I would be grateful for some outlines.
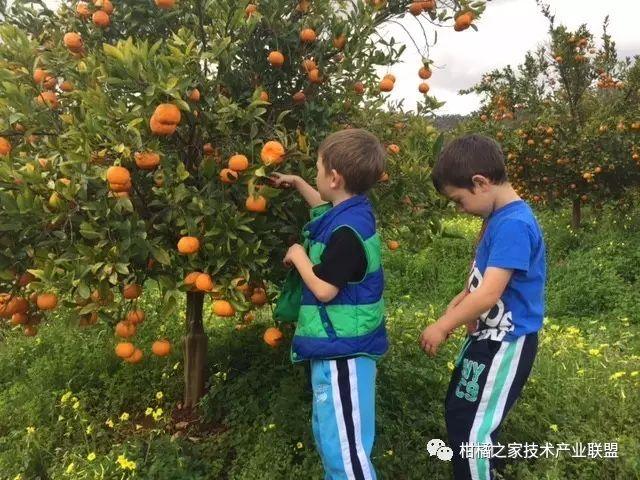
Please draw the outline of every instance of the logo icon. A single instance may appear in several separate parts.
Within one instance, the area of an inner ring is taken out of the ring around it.
[[[450,461],[453,457],[453,452],[451,448],[447,447],[444,441],[436,438],[429,441],[427,445],[427,450],[430,456],[437,456],[439,460],[446,461]]]

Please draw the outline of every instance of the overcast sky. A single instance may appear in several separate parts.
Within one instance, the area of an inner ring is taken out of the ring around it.
[[[547,41],[548,21],[540,12],[534,0],[494,0],[489,3],[484,15],[477,23],[479,31],[468,30],[461,32],[440,28],[438,32],[438,44],[431,49],[431,58],[437,67],[430,81],[430,93],[440,100],[448,102],[437,112],[466,114],[478,108],[478,98],[474,95],[458,95],[458,90],[472,86],[479,81],[484,72],[510,64],[515,65],[521,63],[526,52]],[[640,14],[640,0],[548,0],[552,10],[556,15],[556,23],[562,23],[573,29],[585,22],[598,41],[602,31],[601,26],[607,13],[610,17],[609,31],[616,43],[620,57],[640,54],[640,30],[637,25]],[[399,26],[390,25],[388,31],[399,41],[406,42],[408,46],[403,56],[403,63],[395,66],[390,71],[396,75],[397,81],[389,97],[394,100],[405,99],[405,110],[415,108],[416,102],[421,95],[416,89],[420,81],[417,71],[421,65],[421,56]],[[423,39],[423,35],[414,18],[409,15],[402,22],[416,40]]]

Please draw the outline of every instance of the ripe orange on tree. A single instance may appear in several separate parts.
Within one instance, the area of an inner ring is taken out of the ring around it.
[[[177,246],[179,253],[184,254],[193,254],[198,252],[200,248],[200,243],[198,237],[187,236],[183,236],[178,242]]]
[[[263,337],[263,340],[271,347],[275,348],[279,346],[283,339],[283,335],[281,331],[276,327],[270,327],[265,330]]]

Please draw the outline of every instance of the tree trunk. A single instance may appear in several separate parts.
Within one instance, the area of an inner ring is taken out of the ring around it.
[[[205,386],[207,371],[206,367],[207,347],[207,337],[204,332],[202,320],[204,293],[200,292],[187,292],[187,315],[186,320],[187,332],[185,337],[184,362],[185,387],[184,394],[184,408],[193,409],[205,393]]]
[[[580,228],[581,224],[581,202],[579,198],[577,198],[573,200],[572,214],[572,220],[571,224],[573,228]]]

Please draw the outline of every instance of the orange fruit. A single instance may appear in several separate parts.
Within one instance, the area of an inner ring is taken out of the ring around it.
[[[92,22],[97,26],[101,28],[105,28],[109,26],[110,24],[110,18],[108,14],[104,11],[103,10],[99,10],[95,12],[94,12],[92,16]]]
[[[231,284],[235,289],[236,290],[244,294],[246,294],[250,291],[250,287],[249,284],[244,277],[238,277],[231,280]]]
[[[150,120],[150,127],[153,134],[160,135],[171,135],[175,130],[181,119],[181,113],[179,109],[176,105],[168,103],[164,103],[157,106]]]
[[[28,272],[25,272],[19,277],[18,284],[21,288],[26,286],[34,280],[35,280],[35,276]]]
[[[415,16],[419,16],[423,11],[422,3],[420,2],[414,2],[409,5],[409,9],[408,9],[411,14]]]
[[[162,339],[164,340],[158,340],[152,343],[152,353],[158,356],[163,357],[168,356],[171,352],[171,344],[168,340]]]
[[[210,155],[214,153],[214,149],[211,143],[207,143],[203,145],[203,153],[206,155]]]
[[[36,303],[38,308],[42,310],[52,310],[57,306],[58,300],[57,296],[53,293],[44,293],[38,295]]]
[[[467,12],[458,16],[455,21],[454,30],[459,32],[465,30],[471,26],[474,16],[472,12]]]
[[[135,325],[127,321],[124,320],[117,323],[115,329],[115,335],[122,338],[129,338],[133,337],[136,333],[137,329]]]
[[[184,284],[187,286],[191,287],[192,290],[195,285],[195,284],[197,277],[203,272],[191,272],[189,273],[188,273],[184,280]]]
[[[383,80],[386,79],[390,80],[391,82],[395,83],[396,79],[396,77],[392,74],[388,73],[390,74],[386,74],[383,78]]]
[[[4,137],[0,137],[0,156],[7,156],[11,152],[12,146],[10,142]]]
[[[177,246],[179,253],[184,254],[193,254],[199,251],[200,245],[199,239],[197,237],[187,236],[183,236],[178,242]]]
[[[28,321],[28,317],[26,313],[21,312],[17,312],[11,315],[11,325],[22,325],[27,323]]]
[[[174,1],[176,0],[155,0],[155,5],[162,9],[170,9],[174,7],[176,2]]]
[[[82,19],[86,19],[90,17],[91,13],[86,2],[78,2],[77,6],[76,7],[76,12]]]
[[[308,73],[309,72],[315,69],[317,69],[317,65],[315,61],[313,59],[309,58],[308,59],[304,59],[302,63],[302,67],[303,71]]]
[[[134,353],[130,356],[124,359],[125,362],[135,364],[140,363],[143,357],[143,353],[140,349],[136,348],[135,347]]]
[[[266,91],[262,91],[259,96],[260,100],[267,102],[269,101],[269,96]]]
[[[34,70],[33,77],[35,84],[39,84],[45,81],[45,79],[51,76],[47,70],[40,68],[38,68]]]
[[[259,213],[263,213],[267,211],[267,199],[261,195],[256,196],[249,196],[246,201],[245,204],[247,210],[253,212]]]
[[[65,92],[70,92],[74,90],[74,86],[72,82],[68,81],[63,81],[60,85],[60,89]]]
[[[235,310],[233,306],[229,302],[225,300],[215,300],[212,305],[212,310],[215,315],[223,317],[231,317],[235,315]]]
[[[45,91],[40,93],[35,99],[38,104],[42,106],[47,106],[55,110],[59,105],[58,99],[56,93],[51,91]]]
[[[238,173],[235,171],[229,168],[225,168],[221,170],[220,175],[220,181],[223,183],[227,184],[231,184],[236,182],[238,178]]]
[[[388,92],[392,90],[394,86],[394,82],[391,79],[387,78],[383,78],[383,79],[380,83],[380,90],[384,92]]]
[[[166,136],[171,135],[176,131],[176,125],[170,124],[162,124],[156,117],[152,116],[149,121],[149,124],[151,132],[156,135]]]
[[[160,155],[155,152],[137,152],[134,154],[135,162],[137,167],[143,170],[152,170],[156,168],[160,163]]]
[[[188,94],[188,99],[193,102],[197,102],[200,100],[201,96],[199,91],[197,88],[193,88]]]
[[[398,145],[394,144],[390,144],[387,148],[389,152],[390,153],[394,154],[398,154],[400,152],[400,148]]]
[[[427,67],[421,67],[418,72],[419,77],[422,79],[429,79],[432,75],[432,71]]]
[[[107,169],[106,178],[109,183],[118,184],[125,184],[131,180],[130,172],[126,168],[119,166],[112,166]]]
[[[299,36],[301,41],[304,43],[311,43],[315,41],[316,39],[316,34],[314,30],[310,28],[306,28],[301,31]]]
[[[428,93],[430,88],[428,84],[425,82],[423,82],[419,84],[419,92],[425,94],[427,94]]]
[[[64,35],[63,40],[64,45],[71,51],[76,52],[83,48],[83,42],[81,37],[79,33],[73,32],[69,32]]]
[[[431,10],[435,9],[436,5],[435,0],[425,0],[427,1],[422,1],[420,2],[422,5],[423,10]]]
[[[124,286],[123,291],[123,296],[125,299],[129,299],[129,300],[138,298],[141,295],[142,291],[142,286],[137,284],[128,284]]]
[[[257,306],[261,306],[267,303],[268,299],[265,290],[262,288],[256,288],[250,298],[251,302],[255,305]]]
[[[135,309],[133,310],[132,310],[127,313],[126,320],[133,325],[136,325],[143,322],[145,319],[145,314],[143,310],[139,309]]]
[[[204,273],[200,273],[197,277],[195,281],[195,286],[198,290],[206,292],[212,291],[214,287],[214,283],[210,275]]]
[[[115,350],[116,355],[121,358],[125,359],[132,356],[135,350],[135,346],[129,342],[121,342],[116,345]]]
[[[36,335],[38,331],[38,329],[36,326],[32,325],[26,325],[23,331],[25,336],[31,337]]]
[[[281,68],[284,63],[285,59],[284,55],[280,52],[276,50],[269,53],[268,58],[269,63],[274,67],[277,68]]]
[[[257,12],[257,6],[254,4],[248,4],[246,8],[245,9],[245,17],[249,18],[250,17],[255,13]]]
[[[393,251],[393,250],[397,250],[400,246],[399,242],[394,240],[389,240],[387,243],[388,248]]]
[[[94,4],[100,8],[103,11],[109,15],[113,14],[113,6],[110,0],[96,0],[98,1],[94,1]]]
[[[322,83],[322,78],[319,70],[318,69],[314,69],[309,72],[308,77],[311,82],[317,84]]]
[[[274,348],[278,347],[281,342],[282,342],[283,338],[283,334],[278,328],[274,327],[270,327],[265,330],[263,337],[263,340],[270,346]]]
[[[306,99],[306,95],[303,91],[299,91],[292,95],[292,97],[293,103],[298,105],[304,103]]]
[[[265,143],[261,151],[261,158],[262,162],[266,165],[276,165],[281,164],[284,160],[285,150],[282,144],[277,141],[273,140]]]
[[[228,165],[229,169],[238,172],[244,171],[249,168],[249,163],[248,158],[244,155],[240,154],[236,154],[231,156],[229,160]]]
[[[179,109],[176,105],[169,103],[164,103],[157,106],[153,114],[160,123],[165,124],[179,124],[181,120],[181,113]]]
[[[365,88],[363,83],[361,82],[356,82],[353,87],[356,94],[360,95],[364,93]]]
[[[346,44],[347,40],[345,34],[341,34],[339,35],[333,39],[333,45],[336,49],[341,50],[343,50]]]

